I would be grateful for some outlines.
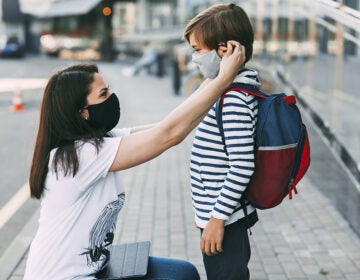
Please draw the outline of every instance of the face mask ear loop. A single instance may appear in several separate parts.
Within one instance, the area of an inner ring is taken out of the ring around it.
[[[224,47],[227,49],[226,43],[222,42],[219,42],[218,45],[218,47],[216,51],[218,55],[222,57],[220,54],[220,52],[223,51],[219,48]]]
[[[80,109],[79,110],[80,115],[86,120],[90,119],[89,118],[89,114],[87,111],[87,113],[84,117],[83,114],[83,110],[88,108],[87,104],[86,106],[85,106]]]

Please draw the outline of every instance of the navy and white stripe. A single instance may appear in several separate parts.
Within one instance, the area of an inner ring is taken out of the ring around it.
[[[254,171],[254,139],[255,127],[257,119],[257,109],[258,103],[256,98],[250,95],[233,91],[226,94],[224,98],[223,115],[222,115],[226,149],[229,155],[225,153],[224,147],[219,130],[217,125],[215,113],[215,104],[197,128],[193,142],[191,157],[190,170],[192,197],[196,223],[199,227],[204,228],[210,217],[226,220],[226,225],[236,221],[244,216],[239,200],[245,190]],[[245,83],[260,86],[256,71],[245,69],[238,74],[233,82]],[[249,203],[247,207],[249,215],[254,209]]]

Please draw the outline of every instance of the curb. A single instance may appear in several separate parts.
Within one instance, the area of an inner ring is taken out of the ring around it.
[[[356,162],[345,147],[343,145],[331,131],[330,127],[326,125],[322,118],[313,110],[309,106],[299,94],[298,89],[291,82],[287,80],[283,72],[279,69],[277,69],[275,74],[279,78],[283,85],[288,86],[293,92],[301,105],[309,114],[311,118],[316,125],[320,130],[324,136],[328,141],[331,148],[339,158],[346,167],[353,177],[356,184],[360,191],[359,183],[360,185],[360,171],[358,167]]]

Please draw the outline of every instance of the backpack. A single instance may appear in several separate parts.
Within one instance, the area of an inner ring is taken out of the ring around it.
[[[292,192],[297,193],[296,185],[305,174],[310,164],[310,148],[307,131],[305,126],[302,122],[300,111],[296,105],[296,100],[294,95],[287,96],[285,93],[266,94],[262,92],[255,87],[247,84],[239,83],[233,83],[223,94],[216,104],[216,120],[219,128],[223,143],[225,144],[224,132],[222,122],[222,113],[223,99],[226,93],[232,91],[239,91],[258,97],[258,118],[255,130],[255,169],[243,197],[258,209],[266,209],[274,207],[281,203],[284,197],[288,195],[292,200]]]

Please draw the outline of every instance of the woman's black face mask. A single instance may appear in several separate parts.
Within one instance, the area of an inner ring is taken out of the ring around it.
[[[85,108],[88,110],[89,114],[87,121],[93,128],[97,129],[101,129],[107,132],[111,130],[116,126],[119,121],[120,117],[120,104],[116,94],[112,93],[104,102],[97,104],[89,105]]]

